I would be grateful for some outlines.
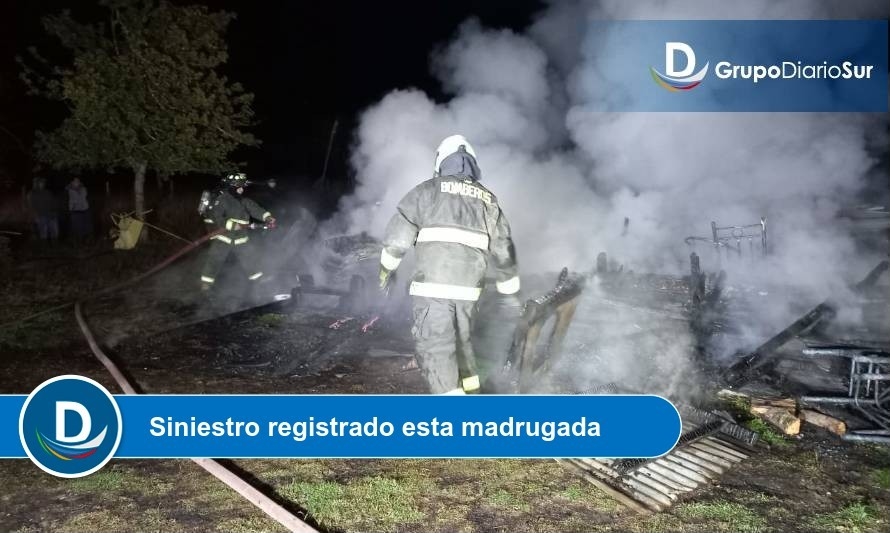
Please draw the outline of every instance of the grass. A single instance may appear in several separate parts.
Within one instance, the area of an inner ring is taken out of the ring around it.
[[[418,523],[426,515],[415,505],[425,487],[411,479],[403,480],[374,476],[354,480],[344,484],[326,481],[314,482],[296,481],[284,487],[281,492],[284,496],[292,499],[306,509],[311,517],[323,526],[336,526],[337,528],[382,531],[392,531],[399,525]]]
[[[712,502],[698,502],[683,504],[677,507],[674,513],[685,520],[698,521],[704,520],[718,522],[722,529],[739,533],[752,533],[766,530],[766,522],[764,518],[741,504],[723,501],[714,501]]]
[[[739,396],[732,396],[722,400],[725,409],[733,415],[735,419],[740,421],[742,425],[758,434],[759,438],[771,446],[786,447],[791,443],[788,440],[765,422],[751,414],[750,409],[751,405],[749,399]]]
[[[286,315],[282,314],[274,313],[267,313],[257,317],[256,320],[260,325],[268,327],[278,327],[285,321]]]
[[[763,504],[766,503],[774,503],[778,501],[776,497],[762,492],[758,492],[748,492],[744,494],[743,500],[747,503]]]
[[[166,516],[169,510],[163,510],[159,507],[125,516],[117,510],[94,510],[75,514],[65,521],[55,529],[68,532],[91,532],[143,531],[148,532],[181,532],[184,528],[174,519]],[[132,509],[136,506],[132,505],[126,506]]]
[[[0,345],[10,350],[17,350],[32,349],[36,347],[45,347],[54,343],[57,336],[46,336],[47,331],[58,331],[63,328],[67,329],[69,333],[74,333],[70,323],[71,319],[65,311],[73,308],[66,308],[58,312],[46,314],[35,318],[28,322],[13,324],[0,328]],[[33,313],[29,310],[23,312],[22,318]],[[44,308],[55,307],[52,305],[48,305]]]
[[[742,396],[730,396],[722,400],[722,401],[726,410],[730,412],[736,419],[746,420],[752,418],[750,411],[750,401],[746,398]]]
[[[576,501],[581,500],[584,494],[582,489],[579,484],[575,484],[568,487],[562,491],[561,496],[566,499],[570,501]]]
[[[121,517],[118,513],[113,513],[107,510],[96,510],[77,514],[67,520],[61,525],[60,529],[67,532],[76,533],[90,533],[102,531],[122,531],[133,528],[134,525]]]
[[[862,495],[839,496],[836,484],[829,487],[837,499],[816,498],[811,507],[774,486],[768,494],[749,488],[719,489],[720,500],[682,503],[663,513],[642,517],[616,505],[612,499],[551,461],[507,460],[244,460],[235,463],[272,485],[279,495],[308,511],[325,529],[333,531],[518,531],[561,532],[627,531],[634,532],[689,531],[754,532],[769,528],[842,533],[885,531],[886,501],[877,493],[875,501],[843,506],[846,501],[862,501]],[[188,461],[140,462],[115,462],[96,474],[77,480],[57,480],[43,475],[29,463],[10,462],[0,472],[0,482],[32,488],[44,484],[43,497],[59,503],[41,514],[25,514],[28,505],[0,495],[0,531],[32,526],[40,530],[88,531],[279,531],[283,530],[228,488]],[[769,458],[778,466],[790,463],[800,478],[823,480],[825,473],[809,471],[819,463],[812,451],[776,454]],[[138,497],[152,491],[158,480],[175,483],[164,496]],[[3,510],[18,516],[40,516],[40,521],[3,523]],[[886,468],[886,463],[872,464],[863,478],[869,487],[872,473]]]
[[[273,525],[269,520],[260,516],[253,516],[251,517],[240,517],[222,520],[216,524],[215,531],[230,533],[251,533],[284,530],[283,527],[276,524]]]
[[[674,515],[669,513],[656,513],[644,517],[637,515],[638,517],[629,522],[625,522],[625,526],[617,526],[613,529],[622,531],[646,533],[656,533],[677,532],[684,531],[685,527],[684,522]],[[611,526],[603,531],[608,531],[612,529]]]
[[[125,482],[125,475],[119,471],[113,470],[103,470],[88,476],[71,480],[69,487],[73,492],[100,492],[117,491],[121,489]]]
[[[486,496],[485,501],[490,506],[503,509],[504,508],[515,511],[522,511],[526,512],[530,510],[530,505],[522,499],[507,491],[502,489],[499,489]]]
[[[550,461],[506,460],[381,460],[365,461],[307,460],[243,461],[243,466],[274,486],[279,494],[307,511],[312,519],[331,530],[388,531],[422,527],[426,530],[445,531],[473,531],[480,515],[496,517],[504,525],[521,521],[529,528],[541,531],[588,531],[591,524],[621,516],[622,510],[611,498]]]
[[[48,249],[30,248],[22,252],[20,262],[0,267],[0,293],[5,296],[5,305],[0,308],[0,351],[48,350],[79,340],[80,334],[72,315],[71,305],[33,318],[35,314],[73,302],[115,283],[133,277],[170,253],[173,246],[166,242],[151,243],[131,251],[112,251],[108,242],[98,242],[80,247],[61,245]]]
[[[501,502],[512,509],[531,509],[546,504],[564,507],[568,501],[570,506],[590,508],[606,513],[616,511],[618,504],[598,489],[568,474],[563,477],[564,471],[554,469],[554,463],[546,461],[502,460],[470,461],[453,460],[442,463],[442,474],[447,480],[439,483],[439,487],[455,501],[461,501],[469,505],[475,505],[479,502],[495,507]],[[456,482],[464,480],[475,480],[468,488],[464,482],[459,490],[452,486],[452,478]]]
[[[863,533],[867,531],[886,531],[881,527],[886,521],[881,519],[878,509],[873,505],[861,502],[856,502],[847,505],[839,510],[832,513],[818,515],[811,520],[809,525],[814,528],[841,533]]]
[[[871,477],[874,484],[883,489],[890,489],[890,468],[881,468],[875,470],[871,473]]]
[[[743,423],[744,426],[758,434],[759,438],[771,446],[782,447],[788,447],[791,443],[783,436],[762,420],[758,418],[753,418]]]
[[[163,496],[170,492],[173,487],[173,482],[167,479],[150,475],[146,476],[137,471],[122,465],[113,465],[88,476],[71,480],[66,483],[66,488],[74,493],[85,494],[99,493],[106,497],[112,497],[127,494],[144,497]]]

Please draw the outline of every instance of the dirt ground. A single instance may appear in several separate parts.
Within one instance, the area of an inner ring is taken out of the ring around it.
[[[699,488],[665,513],[637,516],[553,461],[489,460],[240,460],[229,463],[249,474],[262,489],[324,531],[771,531],[879,532],[890,529],[890,448],[846,443],[807,425],[799,439],[777,439],[711,485]],[[93,301],[84,309],[97,335],[145,393],[424,393],[424,384],[412,361],[408,323],[402,320],[387,320],[365,335],[358,331],[362,316],[335,330],[328,326],[345,314],[320,301],[316,307],[245,309],[224,295],[209,303],[194,287],[200,257],[182,262],[126,293]],[[278,531],[282,528],[190,461],[117,460],[85,479],[65,480],[48,476],[26,460],[0,461],[0,531]],[[9,327],[8,322],[72,300],[146,270],[176,247],[156,243],[138,251],[24,249],[3,265],[0,316],[0,393],[27,393],[48,378],[67,373],[86,375],[117,391],[115,384],[94,358],[78,332],[71,307]]]

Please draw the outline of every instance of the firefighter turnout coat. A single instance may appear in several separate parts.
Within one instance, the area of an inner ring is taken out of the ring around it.
[[[435,177],[418,185],[403,198],[387,227],[381,257],[381,265],[388,270],[395,270],[411,246],[416,247],[416,270],[409,291],[411,295],[454,300],[475,301],[480,297],[486,272],[490,259],[495,269],[497,291],[502,294],[516,294],[520,288],[515,253],[508,222],[497,202],[495,195],[469,175],[456,174]]]
[[[271,213],[266,211],[250,198],[241,197],[237,198],[228,191],[222,191],[212,205],[205,219],[205,223],[211,224],[216,228],[223,228],[227,231],[213,238],[227,244],[239,245],[247,242],[249,238],[246,228],[252,218],[263,221],[271,217]]]
[[[415,297],[413,334],[416,342],[417,361],[432,394],[458,394],[476,392],[480,389],[479,370],[471,338],[477,302],[481,295],[486,273],[490,264],[495,268],[497,292],[510,295],[516,294],[520,287],[514,248],[508,223],[493,193],[477,181],[478,169],[472,156],[464,151],[447,157],[440,166],[440,175],[422,183],[409,192],[398,205],[396,213],[388,224],[381,254],[381,268],[390,271],[395,270],[409,249],[415,247],[416,269],[408,292]]]
[[[250,253],[246,252],[244,246],[249,240],[248,232],[246,227],[253,218],[264,221],[270,218],[271,214],[249,198],[235,196],[225,189],[218,195],[205,215],[204,222],[214,230],[224,229],[222,233],[215,235],[200,279],[206,284],[212,284],[230,252],[234,251],[238,256],[239,260],[248,272],[249,279],[254,280],[261,278],[262,273],[257,266],[258,261]]]

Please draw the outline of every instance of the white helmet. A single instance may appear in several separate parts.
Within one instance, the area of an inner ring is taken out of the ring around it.
[[[476,159],[476,155],[473,148],[463,135],[453,135],[446,138],[442,141],[437,149],[434,169],[434,173],[438,173],[441,164],[445,158],[457,152],[460,146],[464,146],[466,152]]]

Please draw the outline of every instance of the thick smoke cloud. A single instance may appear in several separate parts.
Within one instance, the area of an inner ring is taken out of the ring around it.
[[[415,185],[431,176],[435,147],[447,134],[462,133],[474,144],[485,183],[496,194],[512,224],[522,272],[555,271],[564,266],[583,271],[592,269],[597,253],[604,250],[635,271],[686,273],[690,250],[682,239],[691,235],[709,236],[712,219],[722,225],[755,223],[766,215],[770,232],[772,257],[754,267],[749,263],[722,264],[738,282],[793,286],[817,302],[866,272],[874,258],[861,251],[835,221],[837,208],[854,203],[877,159],[873,146],[886,147],[886,117],[865,114],[749,113],[604,113],[596,86],[600,77],[596,54],[588,54],[590,45],[617,47],[607,53],[620,54],[620,42],[588,33],[585,21],[599,19],[795,19],[887,17],[890,7],[874,1],[837,2],[802,0],[733,2],[652,0],[646,1],[603,0],[595,2],[553,2],[524,33],[486,28],[473,19],[460,26],[453,40],[433,52],[430,65],[452,98],[439,103],[417,90],[393,91],[363,114],[352,157],[358,183],[355,193],[343,201],[337,223],[353,232],[368,231],[379,238],[399,199]],[[766,319],[787,323],[797,310],[776,302],[762,313]],[[698,249],[705,269],[717,269],[709,248]]]
[[[590,266],[599,250],[609,250],[640,270],[676,271],[686,259],[683,236],[708,234],[711,219],[723,224],[754,223],[764,215],[775,228],[775,251],[796,261],[849,254],[849,242],[841,235],[831,235],[831,218],[840,204],[852,202],[874,160],[865,148],[871,131],[880,131],[880,120],[865,116],[821,114],[725,114],[603,113],[588,88],[597,75],[597,65],[583,52],[592,36],[583,34],[586,18],[811,18],[876,14],[874,3],[752,2],[612,2],[554,3],[523,36],[507,30],[486,29],[473,19],[459,28],[453,41],[435,51],[431,63],[444,88],[455,96],[442,104],[417,91],[394,91],[363,115],[353,159],[360,186],[354,196],[344,201],[343,211],[353,230],[366,229],[379,236],[396,202],[407,190],[431,175],[432,152],[440,139],[456,131],[465,134],[477,148],[484,180],[497,195],[512,221],[525,270],[555,269],[564,264],[581,270]],[[829,273],[819,272],[810,281],[823,281]],[[629,232],[622,232],[624,217],[630,218]],[[788,265],[780,260],[775,263],[787,275]]]

